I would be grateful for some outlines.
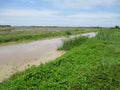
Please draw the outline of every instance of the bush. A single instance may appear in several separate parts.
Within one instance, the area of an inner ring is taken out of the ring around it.
[[[66,31],[64,32],[68,35],[69,35],[73,34],[69,31]]]

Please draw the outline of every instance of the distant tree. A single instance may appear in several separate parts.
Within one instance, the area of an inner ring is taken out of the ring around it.
[[[118,29],[120,27],[116,25],[115,28]]]

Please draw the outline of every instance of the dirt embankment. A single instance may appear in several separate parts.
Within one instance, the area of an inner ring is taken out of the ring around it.
[[[23,71],[27,69],[33,65],[40,66],[38,65],[44,64],[52,60],[54,60],[64,54],[66,52],[61,51],[57,51],[53,53],[50,53],[49,55],[42,57],[44,56],[40,57],[38,58],[40,59],[37,59],[29,61],[25,61],[22,63],[21,64],[17,63],[12,63],[8,64],[10,63],[6,64],[0,65],[0,82],[1,82],[6,79],[8,78],[13,74],[19,71]]]

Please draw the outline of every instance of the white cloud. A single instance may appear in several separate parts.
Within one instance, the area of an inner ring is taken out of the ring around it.
[[[93,12],[95,13],[79,13],[68,16],[68,17],[73,18],[87,18],[85,19],[93,18],[93,19],[97,18],[101,19],[99,18],[105,19],[109,19],[113,18],[120,17],[120,14],[116,13],[99,13]]]
[[[107,6],[120,5],[120,1],[118,0],[44,0],[46,1],[54,3],[52,4],[54,5],[61,8],[82,8],[87,9],[91,8],[95,6]]]
[[[8,10],[0,10],[0,16],[51,16],[57,12],[50,10],[30,10],[32,9],[24,10],[20,9],[22,10],[13,9],[15,10],[11,9],[6,9]]]
[[[60,12],[52,10],[36,10],[32,9],[26,10],[18,9],[20,10],[14,9],[16,10],[11,9],[7,10],[0,10],[0,24],[4,24],[19,25],[56,25],[61,26],[59,25],[64,26],[98,26],[102,25],[100,26],[108,25],[106,26],[115,25],[120,25],[120,13],[109,13],[111,12],[107,13],[108,12],[104,13],[91,12],[93,13],[85,12],[77,12],[73,14],[73,13],[65,15],[64,16],[64,12]]]
[[[60,12],[53,10],[55,11],[51,10],[38,10],[30,9],[26,10],[18,9],[19,10],[15,9],[16,10],[10,9],[6,9],[8,10],[0,10],[1,14],[0,12],[0,16],[4,16],[11,17],[9,16],[18,17],[28,17],[26,16],[31,17],[37,17],[35,16],[42,17],[53,17],[57,18],[61,17],[68,18],[109,18],[120,17],[120,13],[103,13],[91,12],[93,13],[82,12],[78,13],[80,12],[73,14],[64,15],[64,12]]]

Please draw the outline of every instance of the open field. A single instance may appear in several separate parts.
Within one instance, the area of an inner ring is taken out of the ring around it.
[[[34,27],[30,26],[32,27],[1,27],[0,30],[0,45],[12,44],[16,43],[31,42],[29,41],[39,40],[47,38],[59,37],[64,36],[79,34],[87,32],[95,32],[101,29],[97,28],[84,28],[68,27]]]
[[[42,65],[38,67],[33,66],[29,69],[23,72],[17,73],[15,74],[9,79],[0,84],[0,90],[39,90],[37,89],[44,90],[93,90],[120,90],[120,29],[110,29],[108,30],[101,30],[95,38],[82,38],[84,37],[77,38],[72,41],[67,41],[63,43],[70,43],[69,44],[67,48],[66,44],[65,44],[60,48],[63,50],[67,50],[66,54],[65,54],[59,58],[46,64]],[[77,42],[82,42],[80,43]],[[75,45],[74,47],[72,46]]]

